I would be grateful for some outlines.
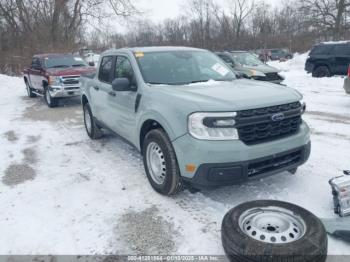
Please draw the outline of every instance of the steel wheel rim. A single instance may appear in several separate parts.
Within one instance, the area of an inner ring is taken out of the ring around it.
[[[28,96],[30,96],[30,88],[28,82],[26,82],[26,88]]]
[[[50,103],[51,105],[51,98],[48,88],[46,91],[46,99],[49,105]]]
[[[265,207],[261,208],[252,208],[244,212],[239,219],[239,225],[243,233],[256,240],[262,242],[272,244],[283,244],[295,242],[304,236],[307,228],[303,219],[291,211],[280,207]]]
[[[164,183],[166,174],[166,168],[165,157],[163,153],[163,152],[158,144],[154,142],[152,142],[148,144],[146,152],[147,167],[150,175],[152,179],[156,184],[161,185]]]
[[[86,129],[89,134],[91,134],[91,128],[92,126],[90,114],[88,109],[86,108],[84,112],[84,120]]]

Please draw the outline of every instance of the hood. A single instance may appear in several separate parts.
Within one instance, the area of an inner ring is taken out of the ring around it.
[[[223,82],[211,81],[207,83],[204,83],[180,86],[152,86],[159,91],[176,98],[187,101],[189,103],[194,103],[203,111],[234,111],[258,108],[266,107],[290,103],[298,101],[302,99],[302,95],[296,90],[283,86],[266,82],[242,79],[229,82]]]
[[[75,75],[79,75],[79,76],[83,74],[95,72],[93,71],[97,70],[93,67],[86,66],[88,67],[79,67],[75,68],[71,67],[67,68],[54,68],[46,69],[46,73],[50,76],[66,76]]]
[[[250,70],[255,70],[264,73],[264,74],[269,73],[278,73],[279,71],[279,70],[271,66],[264,64],[263,65],[251,66],[241,66],[240,65],[239,70],[249,71]]]

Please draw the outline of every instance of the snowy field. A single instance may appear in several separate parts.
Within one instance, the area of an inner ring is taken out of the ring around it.
[[[328,180],[332,177],[340,175],[343,169],[350,169],[350,97],[343,91],[343,78],[314,79],[303,71],[306,55],[298,55],[293,60],[282,63],[270,63],[282,70],[286,79],[284,83],[298,90],[304,94],[308,109],[305,119],[312,128],[312,151],[310,160],[294,175],[283,173],[264,179],[234,186],[192,194],[186,191],[173,198],[163,197],[153,191],[147,180],[139,153],[120,138],[109,135],[98,141],[90,141],[84,130],[79,100],[73,99],[55,109],[48,109],[42,98],[28,99],[22,79],[0,75],[0,146],[0,254],[84,254],[196,254],[219,255],[223,254],[220,235],[221,221],[225,213],[234,206],[245,201],[260,199],[274,199],[288,201],[302,206],[323,218],[334,218],[332,197]],[[329,254],[350,254],[350,246],[340,241],[329,238]]]

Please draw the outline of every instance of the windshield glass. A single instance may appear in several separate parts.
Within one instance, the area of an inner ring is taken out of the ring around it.
[[[232,55],[234,59],[235,62],[241,65],[250,66],[257,66],[265,64],[259,60],[258,57],[252,54],[247,52],[248,53],[242,52],[238,52],[240,53],[232,53]]]
[[[210,80],[221,81],[231,81],[236,79],[235,75],[223,61],[215,55],[210,52],[204,51],[166,51],[162,52],[135,53],[135,56],[138,61],[145,83],[154,84],[183,85],[201,82],[206,82]]]
[[[45,67],[47,68],[74,67],[84,67],[88,65],[86,63],[81,57],[77,56],[58,56],[56,57],[49,57],[45,58]]]

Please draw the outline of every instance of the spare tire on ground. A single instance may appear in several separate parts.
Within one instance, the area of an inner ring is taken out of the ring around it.
[[[222,243],[226,254],[231,262],[235,261],[240,262],[248,261],[257,262],[282,262],[286,261],[301,262],[322,262],[326,261],[327,255],[327,234],[321,221],[314,215],[310,212],[296,205],[284,202],[271,200],[261,200],[244,203],[238,206],[229,211],[225,216],[222,223]]]

